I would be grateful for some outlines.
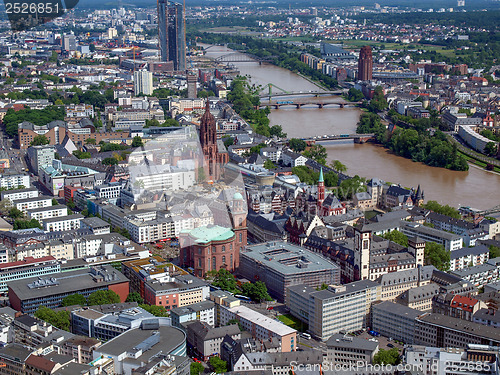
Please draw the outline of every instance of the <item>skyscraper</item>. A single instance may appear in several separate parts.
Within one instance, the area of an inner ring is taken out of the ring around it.
[[[184,17],[184,9],[182,4],[174,3],[169,4],[168,0],[158,0],[157,6],[158,16],[158,32],[160,55],[160,60],[164,62],[173,61],[174,65],[174,70],[178,71],[182,71],[186,70],[186,41]]]
[[[362,81],[367,81],[372,79],[373,62],[372,51],[370,46],[363,46],[360,51],[358,63],[358,79]]]
[[[152,73],[148,71],[144,70],[134,71],[134,92],[136,96],[140,94],[149,95],[153,94],[153,80]]]

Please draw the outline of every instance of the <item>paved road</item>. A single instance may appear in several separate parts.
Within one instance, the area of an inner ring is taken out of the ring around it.
[[[26,166],[25,157],[26,153],[22,150],[14,149],[12,144],[12,140],[10,140],[4,132],[2,128],[0,128],[0,148],[8,153],[10,160],[10,167],[18,173],[22,173]]]

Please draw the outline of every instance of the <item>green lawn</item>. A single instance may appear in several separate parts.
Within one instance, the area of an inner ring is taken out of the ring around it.
[[[308,325],[307,324],[302,322],[297,318],[290,314],[287,314],[283,315],[279,315],[278,318],[281,322],[290,327],[299,331],[303,332],[307,330],[308,329]]]

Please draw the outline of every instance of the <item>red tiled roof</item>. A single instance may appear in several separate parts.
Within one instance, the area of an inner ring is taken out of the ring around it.
[[[38,356],[32,354],[27,358],[25,362],[27,366],[32,366],[38,369],[51,373],[53,369],[56,365],[57,364],[53,362],[42,357]]]
[[[473,308],[478,302],[478,300],[476,299],[460,295],[456,295],[451,301],[451,307],[459,308],[465,311],[467,311],[472,312]]]

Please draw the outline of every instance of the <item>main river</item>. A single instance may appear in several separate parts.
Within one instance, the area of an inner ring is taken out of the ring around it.
[[[420,185],[425,190],[425,200],[435,200],[443,204],[449,204],[453,206],[469,206],[481,209],[486,209],[500,204],[500,175],[488,172],[471,166],[468,172],[459,172],[427,166],[392,154],[383,147],[372,144],[352,144],[332,143],[323,145],[327,148],[329,160],[338,159],[347,166],[347,174],[370,178],[375,177],[409,187]],[[280,124],[289,137],[304,137],[320,135],[354,133],[361,112],[356,108],[326,108],[321,109],[313,108],[283,108],[271,111],[270,117],[271,125]],[[256,61],[233,63],[240,71],[242,75],[249,75],[251,83],[263,86],[270,83],[288,91],[318,91],[318,87],[302,77],[287,70],[268,64],[259,65]],[[207,50],[207,56],[217,57],[234,51],[222,46],[214,46]]]

